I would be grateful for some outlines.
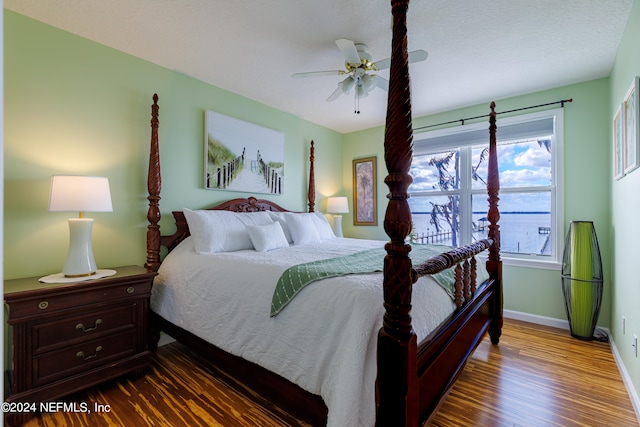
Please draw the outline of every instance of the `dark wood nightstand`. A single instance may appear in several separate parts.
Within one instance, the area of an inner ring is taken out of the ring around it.
[[[155,273],[137,265],[112,268],[118,272],[111,277],[64,284],[46,284],[38,282],[38,277],[4,281],[4,294],[7,322],[12,327],[13,369],[8,372],[9,386],[7,402],[26,402],[33,403],[48,402],[93,385],[129,372],[140,373],[150,364],[151,353],[148,348],[148,319],[150,294]],[[12,416],[7,419],[15,425],[21,422],[29,416]]]

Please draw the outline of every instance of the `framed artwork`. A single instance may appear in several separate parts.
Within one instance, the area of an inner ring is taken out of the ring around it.
[[[635,76],[633,81],[624,99],[623,105],[624,125],[624,174],[628,173],[637,168],[640,164],[640,140],[638,130],[639,114],[640,110],[639,105],[640,98],[638,93],[639,89],[639,77]]]
[[[278,194],[284,194],[284,134],[280,132],[224,115],[211,111],[205,111],[205,130],[204,153],[205,164],[204,183],[206,189],[224,190],[255,193]]]
[[[353,171],[354,213],[353,217],[354,225],[377,226],[377,187],[376,182],[377,178],[376,161],[376,156],[353,160]]]
[[[613,157],[614,161],[613,168],[614,178],[617,180],[624,176],[624,118],[622,114],[623,106],[621,103],[614,116],[613,123],[613,143],[614,153]]]

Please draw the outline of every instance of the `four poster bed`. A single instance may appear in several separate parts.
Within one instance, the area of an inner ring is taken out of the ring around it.
[[[407,1],[392,0],[393,34],[388,108],[384,147],[389,191],[384,227],[391,241],[385,243],[334,237],[321,215],[315,215],[314,148],[311,142],[308,213],[292,213],[273,202],[254,198],[234,199],[205,210],[173,212],[177,230],[172,235],[160,235],[160,159],[158,149],[158,98],[155,94],[152,109],[152,132],[148,182],[149,200],[146,268],[159,272],[152,299],[154,331],[153,344],[162,330],[207,357],[219,368],[294,415],[315,425],[347,426],[352,425],[416,426],[429,420],[486,332],[497,345],[502,328],[502,294],[499,226],[495,110],[492,102],[489,127],[488,218],[490,223],[488,238],[454,250],[440,248],[432,255],[405,242],[412,226],[407,190],[411,181],[412,135],[406,36]],[[351,259],[364,253],[377,255],[380,266],[357,274],[331,276],[303,288],[283,292],[289,298],[283,303],[274,288],[279,276],[296,265],[316,265],[326,259]],[[475,254],[488,250],[486,269],[476,267]],[[161,246],[170,252],[161,262]],[[442,279],[443,271],[451,271],[449,279]],[[312,238],[304,234],[315,228]],[[274,235],[280,244],[273,246]]]

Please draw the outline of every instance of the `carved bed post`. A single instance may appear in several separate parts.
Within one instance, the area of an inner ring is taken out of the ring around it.
[[[406,15],[410,0],[391,0],[393,27],[389,90],[384,147],[386,165],[388,173],[385,182],[389,188],[387,209],[384,221],[384,228],[391,241],[384,246],[387,252],[384,262],[384,279],[383,283],[385,312],[383,324],[378,336],[377,363],[378,374],[377,379],[378,403],[376,421],[377,426],[418,426],[417,339],[412,327],[410,314],[412,286],[416,279],[409,254],[411,247],[405,240],[412,228],[411,212],[408,203],[408,187],[412,181],[409,171],[411,165],[413,143],[408,61]]]
[[[315,160],[314,153],[314,142],[312,139],[310,146],[310,158],[309,156],[310,164],[309,174],[308,195],[308,212],[314,212],[315,200],[316,195],[315,192],[315,183],[314,160]]]
[[[151,128],[150,155],[149,159],[148,184],[147,182],[149,206],[147,217],[149,222],[147,233],[147,259],[144,267],[153,271],[157,271],[160,265],[160,251],[161,239],[159,222],[161,217],[159,205],[161,186],[160,162],[158,140],[159,116],[158,95],[154,93],[153,98]]]
[[[490,115],[490,125],[489,129],[490,135],[488,169],[487,186],[489,207],[488,214],[489,227],[488,238],[493,240],[493,243],[489,250],[489,254],[486,267],[491,277],[500,282],[499,292],[496,292],[493,304],[493,310],[492,321],[489,330],[491,341],[494,345],[499,343],[503,321],[502,276],[502,262],[500,256],[500,231],[498,222],[500,217],[498,206],[499,199],[498,195],[500,190],[497,152],[496,129],[496,121],[495,102],[492,102],[490,106],[491,110]]]

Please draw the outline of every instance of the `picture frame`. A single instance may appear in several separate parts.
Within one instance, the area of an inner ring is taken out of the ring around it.
[[[353,223],[357,226],[377,226],[377,175],[376,156],[362,158],[353,160],[353,194],[354,206]]]
[[[640,136],[638,131],[639,115],[640,114],[639,77],[635,76],[625,96],[622,109],[624,118],[624,172],[626,175],[640,166]]]
[[[228,116],[213,111],[205,110],[204,162],[204,188],[207,189],[280,195],[284,193],[284,133]]]
[[[624,118],[622,113],[623,109],[623,104],[620,104],[614,116],[613,121],[613,173],[614,179],[618,180],[624,176],[624,161],[625,163],[624,154]]]

